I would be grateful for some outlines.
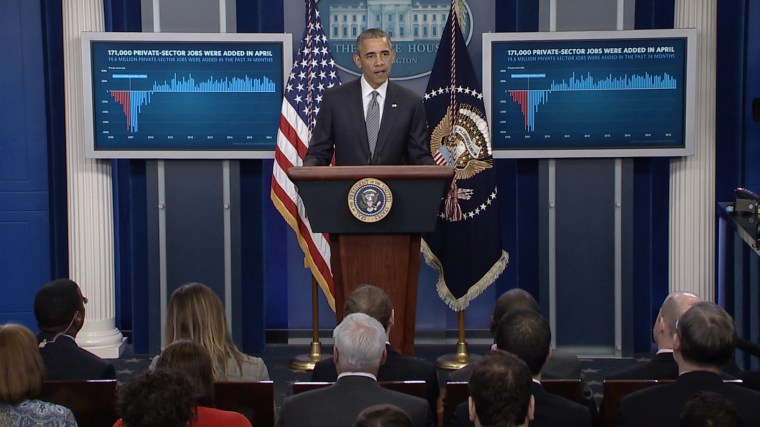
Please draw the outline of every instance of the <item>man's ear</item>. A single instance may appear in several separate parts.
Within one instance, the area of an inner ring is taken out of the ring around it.
[[[357,52],[352,57],[354,62],[356,66],[360,69],[362,68],[361,61],[361,59]]]
[[[387,350],[388,349],[384,348],[380,363],[381,366],[385,364],[387,360]]]
[[[337,347],[333,346],[333,360],[336,366],[339,360],[339,353]]]
[[[468,402],[469,420],[474,423],[477,418],[477,415],[474,403],[472,397],[470,397],[472,396],[468,397]]]

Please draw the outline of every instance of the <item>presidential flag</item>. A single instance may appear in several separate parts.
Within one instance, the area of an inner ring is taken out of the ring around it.
[[[424,236],[422,248],[426,263],[439,272],[437,293],[452,310],[461,311],[498,278],[508,264],[508,254],[502,249],[499,229],[498,198],[492,157],[490,132],[486,117],[482,93],[461,30],[462,4],[457,0],[453,0],[451,10],[441,39],[424,98],[430,133],[431,153],[438,164],[455,168],[455,178],[442,203],[435,232]]]
[[[282,106],[273,171],[270,197],[274,205],[294,231],[305,258],[305,266],[309,268],[313,276],[323,291],[332,309],[335,310],[333,280],[330,268],[330,250],[328,234],[322,233],[312,233],[302,200],[299,196],[294,185],[286,175],[286,171],[292,166],[302,166],[322,98],[325,91],[333,86],[341,84],[321,22],[316,0],[306,0],[306,24],[302,40],[294,61],[294,65],[287,82]]]

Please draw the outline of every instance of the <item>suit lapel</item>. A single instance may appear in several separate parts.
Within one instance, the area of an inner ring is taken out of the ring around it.
[[[388,139],[389,133],[392,128],[392,124],[396,119],[397,109],[396,88],[389,80],[384,101],[383,113],[380,128],[378,132],[378,137],[375,152],[377,153],[381,153]]]

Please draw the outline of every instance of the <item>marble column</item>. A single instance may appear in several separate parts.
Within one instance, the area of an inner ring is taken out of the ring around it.
[[[670,168],[669,269],[669,287],[671,291],[681,290],[694,292],[707,300],[714,300],[715,292],[715,185],[715,156],[716,62],[717,0],[676,0],[675,28],[697,28],[697,61],[694,135],[695,152],[693,156],[672,159]]]
[[[122,352],[125,339],[115,325],[115,295],[114,240],[111,165],[110,160],[85,159],[82,92],[81,31],[102,31],[104,26],[103,5],[101,0],[62,1],[65,87],[67,184],[68,198],[68,241],[70,278],[78,283],[89,302],[86,307],[85,325],[76,338],[79,345],[104,358],[118,358]]]

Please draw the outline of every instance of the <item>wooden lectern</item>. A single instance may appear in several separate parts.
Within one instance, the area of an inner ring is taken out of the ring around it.
[[[420,267],[420,234],[434,231],[442,197],[454,173],[453,168],[437,166],[340,166],[336,167],[294,167],[288,170],[288,176],[296,185],[305,205],[312,231],[329,233],[336,314],[338,322],[343,318],[344,299],[359,285],[372,284],[385,290],[392,302],[395,312],[395,323],[390,338],[391,344],[402,353],[413,356],[416,313],[417,284]],[[356,182],[366,178],[381,180],[392,192],[392,205],[386,216],[376,222],[363,222],[356,218],[349,207],[349,193]]]

